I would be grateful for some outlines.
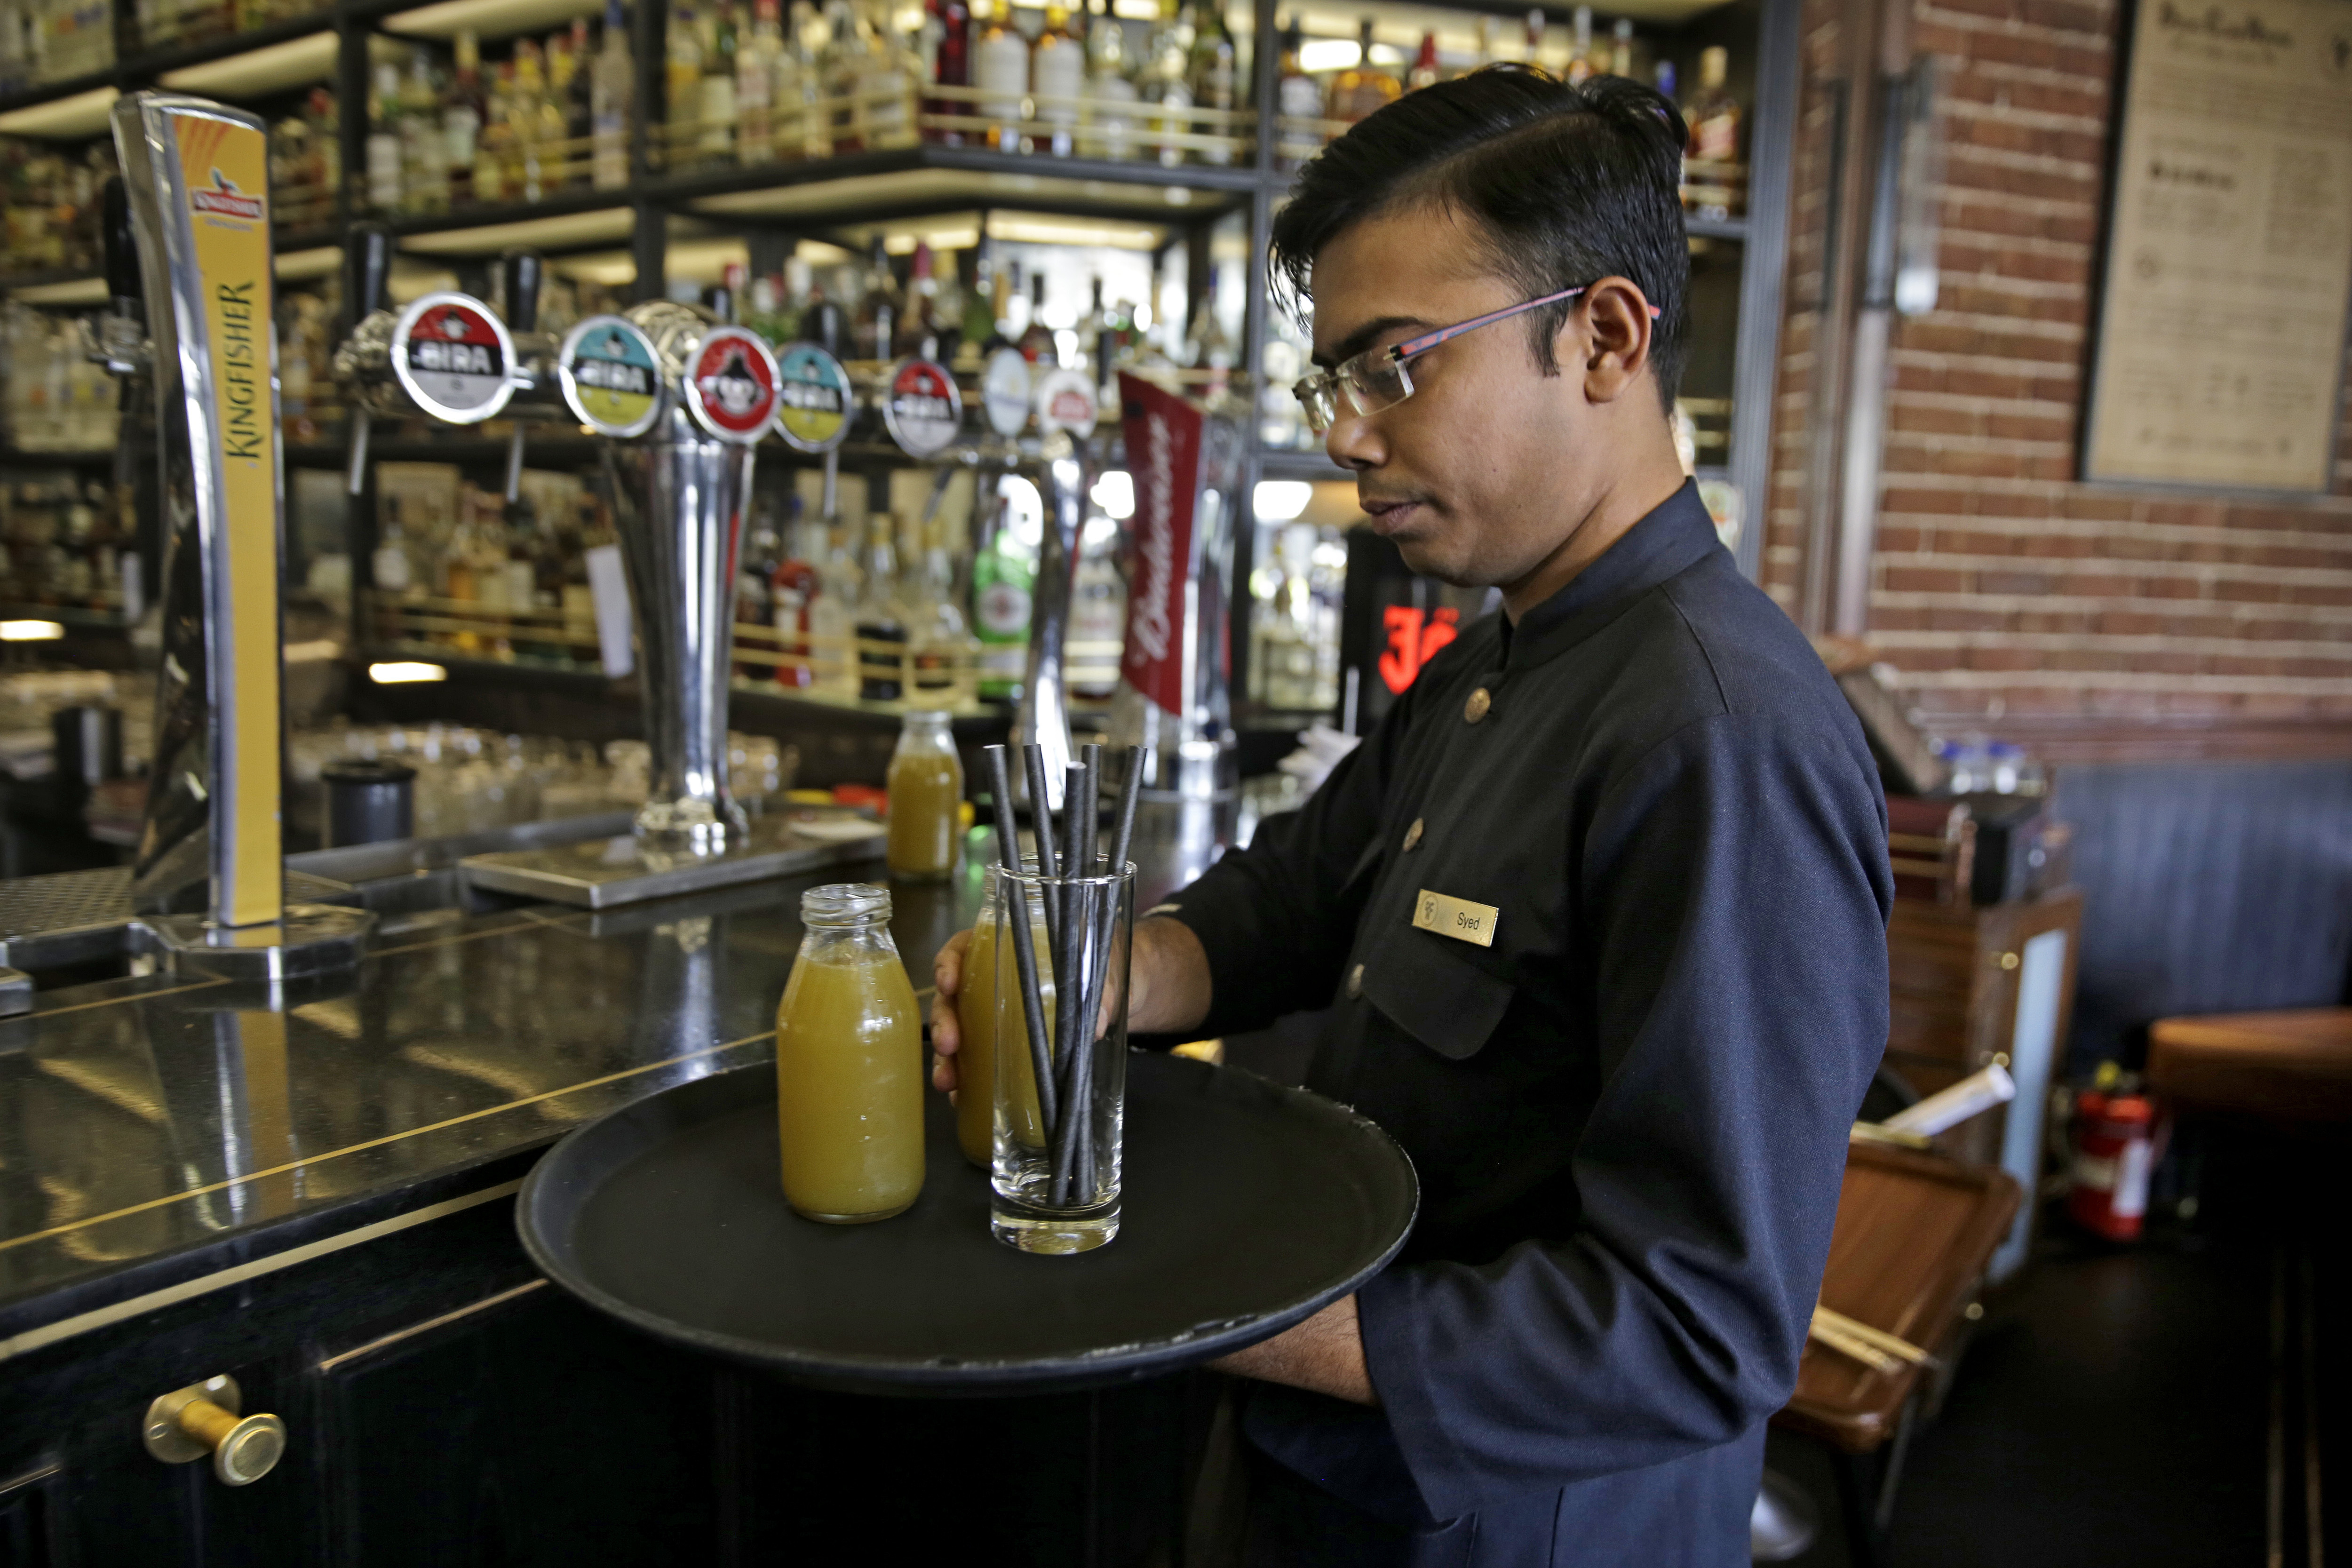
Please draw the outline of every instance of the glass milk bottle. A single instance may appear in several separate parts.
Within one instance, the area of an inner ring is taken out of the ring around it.
[[[1000,1047],[1016,1054],[1015,1068],[1026,1085],[1013,1117],[1018,1136],[1034,1147],[1045,1142],[1033,1072],[1026,1069],[1029,1047],[1017,1007],[999,1009],[999,989],[1017,994],[1020,986],[1013,951],[997,947],[998,907],[1004,885],[998,867],[990,866],[964,963],[957,1004],[960,1041],[957,1072],[956,1118],[959,1147],[968,1161],[984,1170],[992,1160],[992,1121],[997,1055]],[[1055,1005],[1055,987],[1043,902],[1033,900],[1031,922],[1043,1005],[1050,1021]]]
[[[887,889],[839,883],[807,890],[801,899],[804,937],[779,1005],[776,1050],[782,1177],[787,1202],[802,1216],[826,1223],[853,1224],[884,1219],[903,1212],[919,1196],[924,1179],[923,1091],[924,1068],[918,1003],[888,929],[892,903]]]
[[[901,733],[886,775],[888,797],[887,861],[894,879],[921,881],[945,879],[956,866],[964,775],[951,733],[949,713],[919,710],[905,714]]]

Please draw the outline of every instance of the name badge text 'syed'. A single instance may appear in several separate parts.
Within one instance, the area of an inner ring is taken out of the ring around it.
[[[1486,947],[1491,947],[1499,914],[1496,908],[1424,889],[1417,893],[1412,923],[1414,928]]]

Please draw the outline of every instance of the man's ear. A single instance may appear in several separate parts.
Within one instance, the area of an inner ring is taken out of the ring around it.
[[[1589,285],[1577,314],[1584,319],[1585,328],[1580,344],[1585,394],[1589,401],[1607,404],[1624,395],[1648,366],[1654,325],[1647,299],[1637,286],[1623,277],[1612,276]]]

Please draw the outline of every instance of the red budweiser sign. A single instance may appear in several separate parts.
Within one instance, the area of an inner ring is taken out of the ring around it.
[[[1191,577],[1197,507],[1202,480],[1203,415],[1181,396],[1124,373],[1119,378],[1127,454],[1135,493],[1130,585],[1121,672],[1128,684],[1165,711],[1181,714],[1186,706],[1186,597]]]

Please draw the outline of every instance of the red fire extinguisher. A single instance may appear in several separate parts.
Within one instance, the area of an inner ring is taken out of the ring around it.
[[[2101,1237],[2118,1242],[2135,1239],[2143,1226],[2150,1174],[2157,1156],[2158,1126],[2156,1105],[2147,1095],[2121,1086],[2111,1074],[2102,1073],[2102,1086],[2082,1091],[2077,1097],[2074,1124],[2074,1149],[2067,1211],[2074,1221]]]

